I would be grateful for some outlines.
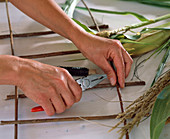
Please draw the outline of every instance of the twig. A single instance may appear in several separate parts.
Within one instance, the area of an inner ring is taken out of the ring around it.
[[[44,31],[42,32],[35,32],[27,33],[13,34],[14,39],[15,38],[20,37],[30,37],[37,36],[46,35],[55,34],[55,32],[51,31]],[[10,38],[10,35],[8,34],[4,35],[0,35],[0,39],[3,39]]]
[[[66,51],[56,52],[48,53],[40,54],[30,55],[20,56],[18,57],[30,59],[41,58],[49,57],[56,56],[68,55],[73,54],[82,53],[78,50],[72,50],[70,51]]]
[[[18,119],[18,89],[16,85],[15,87],[15,121],[19,120]],[[14,139],[18,139],[18,124],[15,124],[15,130],[14,128],[15,134],[14,135]]]
[[[116,86],[119,99],[120,103],[121,110],[122,114],[124,112],[123,103],[121,95],[119,88],[120,90],[120,88],[117,82]],[[127,130],[126,135],[126,139],[129,139],[129,135]],[[124,123],[124,127],[126,125],[127,121],[125,119]]]
[[[8,0],[6,0],[6,9],[8,21],[8,23],[10,34],[10,42],[11,46],[10,44],[11,48],[12,55],[16,55],[14,53],[13,43],[14,44],[13,40],[13,36],[11,24],[9,15],[8,4]]]
[[[60,118],[44,119],[36,119],[26,120],[10,121],[1,121],[0,124],[1,125],[18,124],[26,124],[41,123],[54,122],[58,122],[73,121],[79,121],[83,120],[78,117],[68,117],[66,118]],[[118,116],[116,115],[110,115],[106,116],[88,116],[82,117],[83,119],[90,120],[101,120],[110,119],[114,119]]]
[[[12,55],[15,55],[14,50],[14,45],[13,36],[11,24],[9,15],[8,4],[8,0],[5,1],[6,5],[6,9],[8,21],[8,23],[10,34],[10,39],[11,49]],[[18,90],[16,85],[15,87],[15,121],[19,120],[18,119]],[[18,139],[18,124],[15,124],[14,127],[14,139]]]
[[[94,18],[90,10],[87,5],[84,1],[85,0],[81,0],[83,4],[84,4],[88,11],[91,17],[93,22],[96,27],[97,31],[100,32],[100,30],[97,23]]]
[[[42,31],[40,32],[35,32],[25,33],[13,34],[13,38],[17,38],[22,37],[20,38],[25,37],[32,37],[37,36],[48,35],[55,34],[55,32],[51,31]],[[103,24],[99,25],[98,24],[99,29],[105,29],[109,28],[109,25]],[[0,35],[0,39],[3,39],[10,38],[10,34],[6,34],[4,35]],[[96,26],[89,26],[89,28],[94,29],[96,29]]]
[[[134,86],[145,85],[145,82],[143,81],[137,81],[135,82],[127,82],[125,83],[125,87],[130,86]],[[106,84],[100,84],[90,89],[101,88],[114,87],[109,83],[104,83]],[[10,100],[15,98],[15,95],[7,95],[6,99],[4,100]],[[18,97],[21,98],[25,98],[27,97],[23,94],[19,94]]]
[[[99,29],[108,29],[109,27],[109,25],[103,24],[99,25],[98,24]],[[97,29],[96,26],[89,26],[89,28],[93,29]]]

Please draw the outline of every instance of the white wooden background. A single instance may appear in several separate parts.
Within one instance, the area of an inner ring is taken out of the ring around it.
[[[49,123],[41,124],[19,125],[19,139],[47,139],[45,138],[54,139],[117,139],[119,135],[115,130],[109,133],[107,132],[110,128],[85,121],[78,121],[74,122],[69,122]],[[96,93],[106,99],[114,101],[118,100],[116,89],[107,88],[109,89],[97,89],[84,92],[81,101],[73,106],[72,108],[61,114],[57,114],[49,118],[44,112],[36,113],[31,113],[30,109],[36,105],[31,99],[19,99],[19,119],[27,119],[50,118],[62,117],[79,116],[84,116],[105,115],[116,114],[120,112],[120,108],[119,103],[116,103],[105,101],[94,94]],[[14,39],[14,47],[16,55],[20,55],[44,53],[49,52],[65,50],[75,50],[76,48],[70,41],[56,34],[54,35],[48,35],[39,37],[19,38]],[[143,15],[151,19],[166,14],[170,12],[169,8],[163,8],[140,4],[138,3],[113,0],[86,0],[87,5],[90,7],[109,10],[122,11],[133,11]],[[138,96],[142,95],[144,90],[148,89],[154,76],[158,65],[164,53],[163,51],[159,56],[153,57],[144,64],[144,66],[139,69],[139,77],[147,83],[147,86],[129,87],[121,90],[122,94],[123,100],[135,100]],[[48,29],[28,17],[18,10],[11,4],[9,4],[9,8],[12,27],[14,33],[20,33],[40,31],[44,31]],[[56,66],[60,65],[67,66],[84,66],[90,68],[96,68],[99,74],[102,71],[95,65],[88,60],[69,62],[66,60],[82,58],[82,54],[76,54],[74,55],[62,56],[38,59],[38,61]],[[14,100],[5,101],[6,95],[10,94],[14,94],[14,86],[2,85],[0,87],[0,120],[14,120]],[[130,15],[126,16],[95,13],[93,14],[99,23],[109,24],[111,30],[112,29],[139,22],[139,20]],[[130,139],[149,139],[149,127],[150,119],[147,119],[136,128],[134,128],[130,134]],[[0,3],[0,35],[9,33],[6,12],[5,3]],[[4,126],[0,126],[0,139],[12,139],[14,129],[13,125],[8,125]],[[79,10],[75,10],[74,17],[87,25],[93,25],[87,11]],[[11,55],[10,44],[10,39],[4,39],[0,41],[0,54],[2,55],[6,54]],[[160,139],[170,139],[170,125],[166,125],[161,135]],[[112,126],[119,121],[114,119],[110,120],[94,121],[96,122]],[[134,68],[134,63],[130,74],[126,81],[130,81]],[[61,3],[65,0],[55,0],[59,3]],[[141,58],[141,60],[147,57],[150,53]],[[166,21],[164,21],[154,25],[158,25]],[[129,104],[125,103],[126,107]]]

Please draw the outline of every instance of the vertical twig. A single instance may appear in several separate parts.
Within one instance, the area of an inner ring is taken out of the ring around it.
[[[91,17],[93,22],[94,22],[94,26],[95,25],[98,32],[100,32],[100,30],[97,23],[94,18],[90,10],[84,1],[85,0],[81,0],[83,4],[84,4],[88,11]]]
[[[6,9],[8,21],[9,30],[10,32],[10,39],[11,49],[12,55],[16,55],[14,53],[14,49],[13,46],[14,46],[13,43],[14,45],[13,40],[13,36],[12,29],[10,21],[9,13],[8,6],[8,0],[6,0]]]
[[[15,55],[14,50],[14,45],[13,36],[11,24],[9,15],[8,4],[8,0],[6,0],[6,9],[8,21],[9,28],[10,34],[10,39],[11,49],[12,55]],[[18,118],[18,90],[16,85],[15,87],[15,119],[17,122]],[[18,139],[18,124],[15,124],[14,129],[14,139]]]
[[[120,103],[121,110],[122,114],[124,112],[123,103],[120,91],[119,89],[120,89],[118,84],[116,84],[117,91]],[[126,139],[129,139],[129,135],[127,130],[126,137]],[[125,119],[124,124],[125,126],[127,121]]]
[[[15,121],[18,121],[18,89],[16,85],[15,88]],[[15,131],[14,135],[14,139],[18,139],[18,124],[15,124],[14,133]]]
[[[113,61],[110,61],[110,65],[111,65],[116,74],[117,81],[116,86],[118,96],[120,104],[122,114],[124,112],[123,103],[120,91],[120,87],[118,82],[117,71],[116,67],[114,66]],[[126,139],[129,139],[129,135],[127,130],[126,135]],[[125,119],[124,124],[125,126],[127,121]]]

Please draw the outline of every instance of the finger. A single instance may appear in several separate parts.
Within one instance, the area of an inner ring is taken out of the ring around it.
[[[48,116],[51,116],[55,114],[55,110],[50,100],[49,99],[45,99],[42,104],[39,105],[41,105]]]
[[[68,76],[67,82],[68,84],[68,86],[70,90],[74,96],[75,98],[75,102],[81,101],[80,100],[82,96],[82,89],[81,88],[77,83],[71,76],[72,75]]]
[[[97,63],[99,63],[98,66],[103,70],[105,74],[107,74],[108,79],[109,79],[111,84],[114,86],[116,84],[117,80],[115,72],[111,66],[109,62],[108,64],[108,60],[107,62],[106,58],[100,58],[103,60]]]
[[[51,100],[56,112],[57,113],[61,113],[65,111],[66,107],[66,106],[61,96],[57,93],[54,98],[53,96],[51,99]]]
[[[123,57],[121,53],[116,53],[118,54],[114,57],[113,61],[114,61],[115,68],[116,66],[118,81],[121,88],[124,88],[125,80],[125,67]]]
[[[126,72],[125,76],[126,78],[129,74],[131,69],[131,66],[133,62],[133,60],[126,50],[123,50],[122,54],[123,54],[125,65],[125,74]]]
[[[66,105],[66,108],[70,108],[75,102],[75,98],[71,91],[69,90],[68,86],[63,83],[61,86],[63,86],[61,88],[57,88],[57,92],[60,93],[60,94],[64,100]]]

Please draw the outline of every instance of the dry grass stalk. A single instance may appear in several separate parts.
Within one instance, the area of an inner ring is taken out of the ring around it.
[[[134,126],[139,124],[142,118],[149,114],[150,113],[152,109],[158,95],[163,89],[165,87],[168,85],[170,85],[170,71],[169,71],[166,73],[161,77],[158,80],[153,86],[144,93],[145,94],[134,101],[134,102],[127,107],[125,112],[121,113],[117,116],[117,118],[121,118],[119,122],[109,131],[111,131],[116,128],[126,120],[130,118],[132,118],[132,121],[128,123],[117,132],[120,132],[120,138],[118,139],[122,139],[123,137],[126,133],[131,131]]]

